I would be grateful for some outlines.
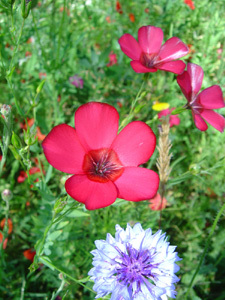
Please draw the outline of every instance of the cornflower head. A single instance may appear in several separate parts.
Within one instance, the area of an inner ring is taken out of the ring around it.
[[[111,300],[166,300],[170,297],[175,298],[176,294],[174,283],[178,282],[179,278],[174,274],[179,270],[179,266],[175,262],[181,260],[175,251],[176,247],[167,242],[166,233],[162,234],[161,229],[153,235],[151,229],[144,230],[139,222],[132,227],[128,224],[125,230],[116,224],[116,230],[115,239],[111,234],[107,234],[106,240],[99,240],[95,241],[96,249],[91,252],[93,256],[93,267],[88,273],[95,283],[93,288],[97,293],[96,298],[100,298],[105,296],[111,294]]]

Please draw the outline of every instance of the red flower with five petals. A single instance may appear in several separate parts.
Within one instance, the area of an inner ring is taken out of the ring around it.
[[[156,72],[158,69],[168,71],[176,74],[180,74],[184,71],[185,67],[185,63],[180,60],[173,61],[186,55],[189,51],[187,45],[182,42],[179,38],[173,37],[168,40],[162,45],[163,37],[163,33],[162,29],[157,27],[151,26],[142,26],[138,31],[138,42],[129,34],[125,34],[119,39],[119,43],[122,51],[130,58],[132,59],[131,66],[135,72],[140,73]]]
[[[85,204],[86,208],[90,210],[106,207],[114,203],[117,197],[125,199],[129,201],[138,201],[150,199],[155,195],[158,189],[159,181],[159,177],[154,171],[144,168],[138,166],[148,161],[154,151],[156,143],[156,138],[150,127],[140,121],[130,122],[117,136],[118,128],[119,114],[115,108],[107,104],[95,102],[91,102],[83,105],[75,111],[75,129],[69,125],[63,124],[54,127],[42,143],[44,153],[49,163],[55,168],[65,173],[75,174],[66,181],[65,186],[67,192],[71,197],[80,202]]]
[[[208,129],[208,127],[205,121],[206,121],[216,129],[221,132],[223,132],[225,125],[225,121],[224,117],[217,113],[212,110],[225,107],[225,104],[220,86],[214,85],[204,90],[199,93],[201,88],[204,75],[203,69],[198,65],[191,63],[187,63],[187,71],[184,71],[182,75],[177,76],[177,81],[183,93],[188,101],[187,108],[192,110],[193,118],[196,126],[199,130],[204,131]]]

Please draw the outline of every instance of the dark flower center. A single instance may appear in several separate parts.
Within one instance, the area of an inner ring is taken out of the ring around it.
[[[149,68],[153,68],[155,67],[158,56],[158,55],[154,53],[150,54],[149,54],[142,52],[140,59],[140,62],[145,66]]]
[[[122,259],[122,263],[121,263],[119,268],[117,268],[117,279],[124,284],[131,284],[134,282],[138,283],[137,284],[138,288],[140,288],[141,284],[144,280],[144,278],[152,279],[151,269],[152,269],[151,259],[148,251],[139,251],[135,249],[128,245],[127,250],[127,254],[122,252],[121,253]]]
[[[92,150],[90,151],[85,155],[83,165],[83,169],[86,174],[90,180],[103,183],[106,182],[110,181],[114,181],[120,177],[122,175],[124,168],[121,163],[115,151],[111,149],[103,148],[104,149]]]

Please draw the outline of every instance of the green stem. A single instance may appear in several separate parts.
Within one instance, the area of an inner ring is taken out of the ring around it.
[[[81,282],[81,280],[78,280],[73,277],[61,269],[57,267],[51,262],[48,262],[50,261],[44,258],[46,257],[40,257],[40,261],[44,263],[48,266],[48,265],[52,267],[52,268],[57,270],[57,271],[61,273],[67,277],[71,280],[81,285],[90,291],[96,294],[96,292],[95,292],[90,288]]]
[[[130,111],[128,117],[125,118],[122,122],[119,128],[119,132],[120,131],[130,122],[133,117],[133,113],[135,108],[135,106],[137,102],[140,98],[142,91],[143,93],[144,86],[148,79],[149,75],[149,73],[146,73],[144,76],[144,78],[140,88],[135,98],[132,102]]]
[[[187,291],[184,299],[187,299],[187,297],[193,285],[195,278],[197,275],[199,271],[204,259],[210,243],[212,237],[216,228],[218,222],[225,209],[225,203],[224,203],[216,217],[212,226],[212,228],[210,233],[206,242],[205,248],[202,255],[196,270],[192,278]]]
[[[65,16],[66,12],[66,0],[64,0],[63,7],[63,12],[60,25],[59,32],[58,42],[56,54],[56,59],[55,63],[56,67],[57,68],[59,61],[59,55],[61,42],[62,36],[64,25]]]
[[[17,53],[20,42],[20,38],[21,39],[24,26],[25,23],[25,19],[23,19],[22,24],[20,30],[19,36],[17,41],[15,49],[14,49],[12,58],[10,64],[9,68],[9,72],[11,72],[14,58],[16,53]]]
[[[1,143],[2,156],[2,160],[0,162],[0,178],[2,173],[4,165],[5,164],[8,151],[8,148],[10,143],[12,130],[11,125],[12,121],[11,119],[11,115],[10,113],[9,119],[7,123],[7,125],[5,122],[4,128],[3,143]]]

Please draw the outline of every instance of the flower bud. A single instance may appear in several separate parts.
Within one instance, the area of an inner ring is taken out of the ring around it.
[[[4,104],[0,106],[0,111],[2,115],[6,118],[10,115],[11,111],[11,106],[6,104]]]
[[[11,138],[11,141],[14,147],[18,149],[22,148],[22,144],[20,139],[18,135],[14,134],[16,133],[14,131]]]
[[[5,202],[7,202],[11,200],[13,196],[13,194],[9,189],[5,189],[1,194],[2,198]]]

